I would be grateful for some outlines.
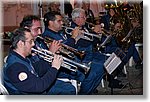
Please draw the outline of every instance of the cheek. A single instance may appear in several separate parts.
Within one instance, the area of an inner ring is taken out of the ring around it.
[[[33,47],[29,46],[31,47],[27,47],[28,53],[27,51],[27,55],[30,54],[31,54],[31,48]]]
[[[61,25],[62,24],[59,23],[55,24],[55,28],[58,30],[60,30],[61,26]]]
[[[81,20],[80,25],[84,25],[85,24],[85,20]]]
[[[40,34],[37,32],[33,31],[32,33],[33,37],[36,37]]]
[[[83,21],[79,19],[76,23],[78,26],[82,26],[83,22]]]
[[[29,53],[32,47],[31,43],[30,45],[29,45],[25,47],[25,51],[27,51],[28,52],[29,50]]]

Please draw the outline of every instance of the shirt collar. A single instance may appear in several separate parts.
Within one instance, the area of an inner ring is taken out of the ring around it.
[[[23,60],[29,63],[28,59],[23,57],[16,52],[11,49],[10,52],[12,54],[16,56],[22,60]]]

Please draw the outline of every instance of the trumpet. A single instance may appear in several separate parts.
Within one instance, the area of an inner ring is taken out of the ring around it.
[[[80,37],[81,38],[89,41],[93,41],[93,37],[95,37],[99,39],[101,39],[101,34],[95,34],[83,31],[82,33],[85,35]],[[67,31],[73,30],[75,29],[70,27],[64,26],[61,27],[65,28],[65,30],[66,34],[73,35],[69,32]]]
[[[58,51],[61,51],[59,52],[66,55],[70,58],[74,59],[75,57],[75,55],[81,59],[83,59],[84,55],[85,57],[85,52],[83,51],[78,51],[78,50],[74,48],[69,46],[62,43],[61,44],[62,48]],[[44,37],[39,36],[37,37],[43,40],[47,43],[52,43],[53,41],[53,39],[46,37],[42,38]]]
[[[61,65],[62,67],[70,70],[71,71],[77,72],[75,71],[79,70],[79,67],[81,71],[82,69],[86,75],[90,69],[90,66],[91,62],[86,65],[86,64],[76,62],[65,57],[63,57],[63,63]],[[48,62],[51,63],[54,57],[54,54],[53,53],[49,51],[38,47],[37,49],[33,48],[31,48],[32,51],[36,53],[42,58],[44,58],[42,59]]]

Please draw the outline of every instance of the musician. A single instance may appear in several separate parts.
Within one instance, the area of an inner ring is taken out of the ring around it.
[[[131,24],[132,28],[131,29],[128,33],[128,34],[125,34],[126,36],[123,36],[126,37],[127,37],[127,35],[129,34],[129,37],[127,39],[127,41],[124,41],[124,38],[122,39],[122,41],[123,45],[124,45],[124,43],[127,43],[125,45],[127,46],[127,51],[124,52],[126,52],[126,56],[123,61],[125,62],[123,63],[127,63],[131,57],[132,55],[133,57],[133,59],[136,64],[135,67],[135,68],[139,69],[137,68],[142,68],[143,64],[142,66],[142,59],[141,59],[139,54],[136,48],[135,47],[136,40],[135,40],[134,36],[138,36],[138,35],[139,33],[142,34],[142,28],[141,30],[140,28],[141,31],[138,32],[138,34],[134,35],[135,31],[136,33],[137,31],[136,32],[137,28],[141,27],[140,26],[139,22],[137,20],[137,24],[136,22],[132,22],[132,21],[131,19]],[[114,30],[118,30],[122,29],[122,25],[124,24],[119,21],[115,21],[115,25],[114,28],[115,26]],[[117,41],[118,43],[118,46],[124,50],[123,48],[124,46],[120,46],[119,44],[120,44],[118,41],[119,39],[116,38]],[[123,34],[125,32],[122,32],[122,36]],[[130,32],[131,30],[131,34]]]
[[[108,14],[105,14],[105,15],[101,17],[101,22],[104,23],[104,29],[108,30],[109,31],[112,23],[113,26],[113,22],[112,22],[114,18],[118,17],[118,16],[114,9],[111,8],[107,10],[108,12]]]
[[[72,18],[71,15],[73,8],[70,2],[71,1],[65,1],[64,4],[64,13],[69,19],[70,20]]]
[[[78,38],[78,36],[79,28],[77,28],[72,32],[72,36],[69,38],[68,39],[66,34],[65,36],[65,32],[64,34],[62,30],[62,25],[63,23],[61,14],[58,12],[49,12],[44,15],[44,20],[45,30],[43,34],[41,35],[44,37],[52,38],[52,39],[60,41],[60,42],[72,47],[74,47],[76,42],[77,42]],[[76,79],[76,78],[80,80],[78,81],[83,81],[83,80],[85,76],[81,74],[84,74],[80,72],[74,73],[69,71],[63,70],[62,69],[58,76],[61,77],[66,77],[68,78],[69,76],[69,79]]]
[[[132,39],[131,43],[126,42],[122,42],[124,37],[128,34],[126,34],[124,33],[122,28],[123,26],[123,22],[122,24],[121,20],[116,20],[118,19],[114,20],[114,25],[115,23],[113,30],[114,28],[113,34],[112,32],[112,37],[108,44],[107,43],[103,51],[102,49],[103,54],[104,53],[110,53],[115,52],[116,54],[117,55],[118,55],[118,51],[123,54],[125,55],[121,58],[122,62],[120,66],[120,69],[118,71],[118,75],[121,71],[122,73],[122,70],[123,66],[127,63],[132,56],[133,56],[134,61],[136,64],[135,68],[136,66],[136,68],[141,67],[142,67],[142,61],[136,48],[135,47],[135,43]],[[107,38],[106,37],[104,34],[102,37],[102,41],[103,41]]]
[[[96,79],[92,82],[96,83],[94,85],[94,87],[89,88],[89,89],[94,91],[99,84],[102,78],[104,73],[103,66],[103,61],[102,61],[98,59],[93,59],[93,44],[95,40],[97,40],[99,40],[93,37],[94,40],[92,41],[91,41],[84,39],[80,38],[82,39],[79,39],[76,45],[76,47],[78,50],[82,50],[85,51],[86,55],[84,59],[81,60],[83,61],[79,60],[82,62],[86,63],[91,62],[92,62],[91,65],[91,73],[95,73],[96,75],[94,79]],[[96,27],[91,31],[90,28],[89,30],[87,24],[85,23],[86,21],[86,17],[85,10],[84,10],[80,8],[75,8],[72,13],[72,17],[71,28],[80,27],[80,30],[84,31],[82,32],[87,32],[92,31],[90,33],[96,34],[96,33],[100,32],[100,29],[101,31],[99,24],[98,26],[94,26]],[[84,90],[80,89],[82,90],[80,91],[84,93]],[[91,76],[87,77],[87,78],[91,78],[89,77]],[[91,85],[87,86],[90,87],[90,86]],[[97,56],[99,56],[98,54]]]
[[[54,12],[49,12],[44,15],[45,28],[46,28],[43,34],[43,36],[49,37],[57,40],[63,40],[61,41],[65,43],[70,39],[73,39],[71,40],[75,42],[73,43],[75,43],[73,47],[75,47],[78,42],[78,35],[77,38],[72,38],[73,34],[74,33],[78,33],[76,34],[80,35],[80,31],[79,27],[76,27],[72,32],[72,36],[69,35],[69,38],[67,38],[67,34],[65,38],[65,33],[60,32],[62,29],[63,22],[62,21],[62,17],[60,13]],[[90,94],[91,94],[96,88],[99,84],[102,76],[103,70],[101,70],[101,69],[103,65],[96,63],[98,64],[93,64],[92,67],[100,66],[99,67],[100,71],[99,72],[93,71],[93,69],[87,74],[83,80],[81,80],[81,86],[79,94],[85,94],[83,95]],[[67,44],[71,46],[69,43]]]
[[[84,50],[86,53],[86,54],[85,58],[81,61],[86,63],[87,62],[92,61],[91,71],[92,70],[94,72],[98,73],[97,76],[97,78],[94,78],[98,81],[97,82],[95,85],[100,83],[100,80],[104,74],[105,74],[103,70],[103,66],[102,66],[106,60],[106,56],[98,52],[93,52],[93,50],[92,50],[94,46],[92,45],[96,45],[94,44],[100,41],[95,38],[94,37],[94,41],[90,41],[82,39],[79,40],[77,44],[77,48],[80,50]],[[87,24],[85,23],[86,19],[85,12],[83,9],[77,8],[73,10],[72,14],[72,18],[71,27],[73,28],[77,26],[82,27],[80,28],[87,32],[91,30],[88,30]],[[121,81],[117,80],[113,79],[114,80],[111,80],[113,84],[115,82],[114,87],[121,88],[123,85],[119,82]],[[95,26],[95,27],[92,32],[94,34],[101,32],[101,26]],[[111,78],[108,78],[109,83]],[[110,86],[110,83],[109,84],[108,86]],[[99,77],[100,75],[101,77],[101,78]]]
[[[55,11],[60,12],[60,2],[58,1],[51,1],[49,4],[49,9],[48,7],[49,11]]]
[[[104,23],[104,29],[108,31],[113,31],[114,29],[113,30],[114,24],[114,20],[116,19],[120,19],[124,22],[124,26],[123,24],[124,27],[124,30],[126,34],[130,28],[130,25],[128,21],[129,21],[129,17],[125,14],[124,15],[122,10],[124,9],[120,7],[118,9],[117,7],[113,8],[111,8],[111,7],[107,9],[108,13],[103,16],[102,15],[101,22],[102,23]]]
[[[44,40],[39,39],[38,36],[41,36],[42,32],[42,29],[41,22],[40,18],[35,15],[28,15],[24,17],[20,24],[20,27],[24,27],[30,29],[34,38],[35,42],[35,46],[38,47],[46,49],[52,52],[53,53],[57,52],[61,47],[60,44],[60,42],[55,40],[50,44],[47,46],[47,45],[44,41]],[[34,56],[30,57],[36,62],[36,60],[40,60],[37,58],[36,57],[38,56],[32,57]]]
[[[28,15],[26,16],[25,16],[20,24],[21,27],[27,28],[31,30],[33,37],[35,41],[35,46],[33,47],[38,48],[38,47],[40,48],[48,50],[52,52],[53,53],[60,52],[58,51],[61,47],[60,42],[55,40],[50,44],[47,45],[44,41],[45,40],[43,40],[37,37],[40,36],[42,34],[41,27],[42,29],[41,22],[40,18],[34,15]],[[32,55],[34,54],[31,55],[33,56],[28,56],[30,59],[32,63],[37,63],[40,61],[38,60],[43,60],[43,58],[42,58],[37,54]],[[36,68],[35,67],[36,72],[40,75],[38,76],[43,76],[43,73],[47,71],[45,70],[48,70],[48,68],[46,67],[42,69]],[[59,70],[58,74],[60,77],[60,74],[59,74],[63,68]],[[60,88],[59,90],[64,90]],[[63,76],[62,76],[63,78],[65,77]]]
[[[24,94],[75,94],[75,89],[70,83],[66,83],[62,81],[56,80],[57,73],[63,60],[62,61],[62,57],[58,55],[54,55],[54,59],[51,66],[47,63],[41,60],[37,63],[39,64],[33,64],[29,61],[31,60],[26,57],[30,54],[31,54],[31,48],[35,45],[34,43],[34,39],[32,35],[30,30],[26,28],[19,28],[14,31],[14,32],[11,39],[12,45],[11,44],[10,52],[7,59],[3,69],[4,86],[6,87],[10,95],[11,94],[17,95]],[[39,76],[34,69],[35,67],[39,67],[39,69],[47,67],[48,69],[44,74],[43,72],[43,76]],[[61,88],[63,90],[58,90]]]
[[[86,21],[94,24],[94,14],[92,10],[90,8],[90,1],[82,1],[82,9],[84,9],[86,14],[86,19],[87,17]]]

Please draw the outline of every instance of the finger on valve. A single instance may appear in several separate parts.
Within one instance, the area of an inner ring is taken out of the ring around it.
[[[56,68],[58,70],[59,69],[61,65],[63,60],[62,57],[62,56],[55,54],[54,53],[54,58],[52,63],[52,67]]]

